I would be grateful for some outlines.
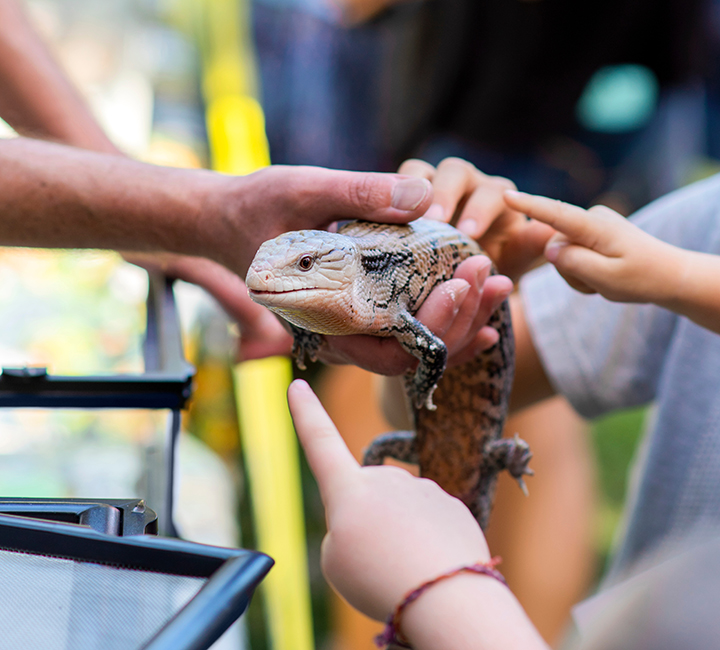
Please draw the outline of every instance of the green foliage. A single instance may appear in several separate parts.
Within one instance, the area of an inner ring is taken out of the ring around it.
[[[627,490],[629,470],[642,434],[647,407],[640,407],[610,414],[595,421],[592,427],[592,437],[597,463],[600,500],[597,518],[597,535],[596,540],[601,557],[607,557],[618,525],[622,515]]]

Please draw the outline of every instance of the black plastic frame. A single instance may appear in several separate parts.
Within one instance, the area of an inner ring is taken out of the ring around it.
[[[69,523],[88,526],[98,532],[110,535],[123,536],[149,534],[158,534],[158,518],[156,513],[145,505],[143,499],[40,498],[0,497],[0,514],[28,517],[62,523]]]
[[[183,358],[181,333],[172,288],[173,280],[157,274],[149,274],[149,288],[147,302],[147,324],[143,349],[145,372],[140,374],[78,376],[50,375],[45,368],[3,368],[0,377],[0,408],[15,407],[59,408],[131,408],[179,410],[185,407],[192,391],[192,379],[196,369]]]
[[[181,331],[173,291],[173,280],[156,273],[148,273],[147,321],[143,348],[144,374],[78,376],[49,375],[46,368],[3,368],[0,374],[0,408],[43,408],[166,409],[171,411],[166,435],[159,458],[150,473],[158,477],[150,505],[158,511],[162,534],[177,535],[173,520],[173,493],[176,445],[181,423],[180,410],[185,408],[192,393],[192,385],[195,368],[184,359]]]
[[[43,521],[8,515],[0,515],[0,548],[6,550],[175,575],[208,578],[208,582],[199,591],[141,650],[207,650],[245,610],[255,589],[275,562],[267,555],[254,551],[209,546],[170,538],[147,536],[116,537],[102,534],[84,526]]]

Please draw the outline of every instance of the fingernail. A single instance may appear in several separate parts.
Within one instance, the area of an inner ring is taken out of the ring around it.
[[[309,384],[305,380],[301,379],[296,379],[292,381],[292,385],[294,386],[295,390],[301,390],[307,392],[311,391]]]
[[[453,306],[453,316],[457,314],[460,308],[464,302],[468,294],[470,288],[469,284],[465,283],[462,287],[452,290]]]
[[[433,203],[427,211],[423,216],[424,218],[434,220],[440,221],[444,221],[445,212],[443,207],[439,204]]]
[[[397,182],[393,190],[391,206],[394,208],[405,211],[411,211],[417,208],[427,195],[431,188],[431,184],[427,180],[418,178],[412,178],[408,179],[403,179]]]
[[[479,233],[478,223],[473,219],[469,218],[465,218],[458,223],[457,228],[464,234],[471,238],[475,238]]]
[[[554,241],[547,244],[545,248],[544,254],[547,260],[552,263],[556,262],[559,256],[561,250],[568,245],[568,242],[560,241]]]
[[[504,278],[507,280],[507,284],[506,288],[498,293],[498,304],[502,303],[505,300],[513,293],[515,287],[513,282],[506,276],[493,276],[499,279],[500,278]]]
[[[476,274],[476,286],[481,290],[489,274],[492,263],[488,257],[485,263],[477,269]]]

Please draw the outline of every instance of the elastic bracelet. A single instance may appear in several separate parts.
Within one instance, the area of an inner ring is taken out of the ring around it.
[[[399,627],[402,614],[406,607],[415,600],[430,587],[441,581],[465,572],[483,574],[494,578],[507,587],[505,579],[495,568],[501,561],[501,557],[495,557],[486,562],[463,566],[449,571],[423,583],[415,589],[407,593],[403,599],[389,616],[383,632],[375,637],[374,642],[380,649],[392,645],[402,648],[412,648],[408,641],[401,633]]]

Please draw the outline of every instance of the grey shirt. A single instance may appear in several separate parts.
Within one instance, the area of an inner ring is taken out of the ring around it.
[[[646,435],[626,513],[626,527],[610,575],[623,574],[640,555],[657,549],[660,544],[676,540],[697,527],[720,530],[720,336],[657,306],[613,303],[597,295],[581,295],[566,284],[552,266],[547,265],[527,275],[521,283],[521,294],[532,337],[550,381],[581,415],[591,418],[618,409],[654,402],[653,417]],[[634,223],[653,235],[682,248],[720,254],[720,174],[673,193],[647,206],[633,217]]]

